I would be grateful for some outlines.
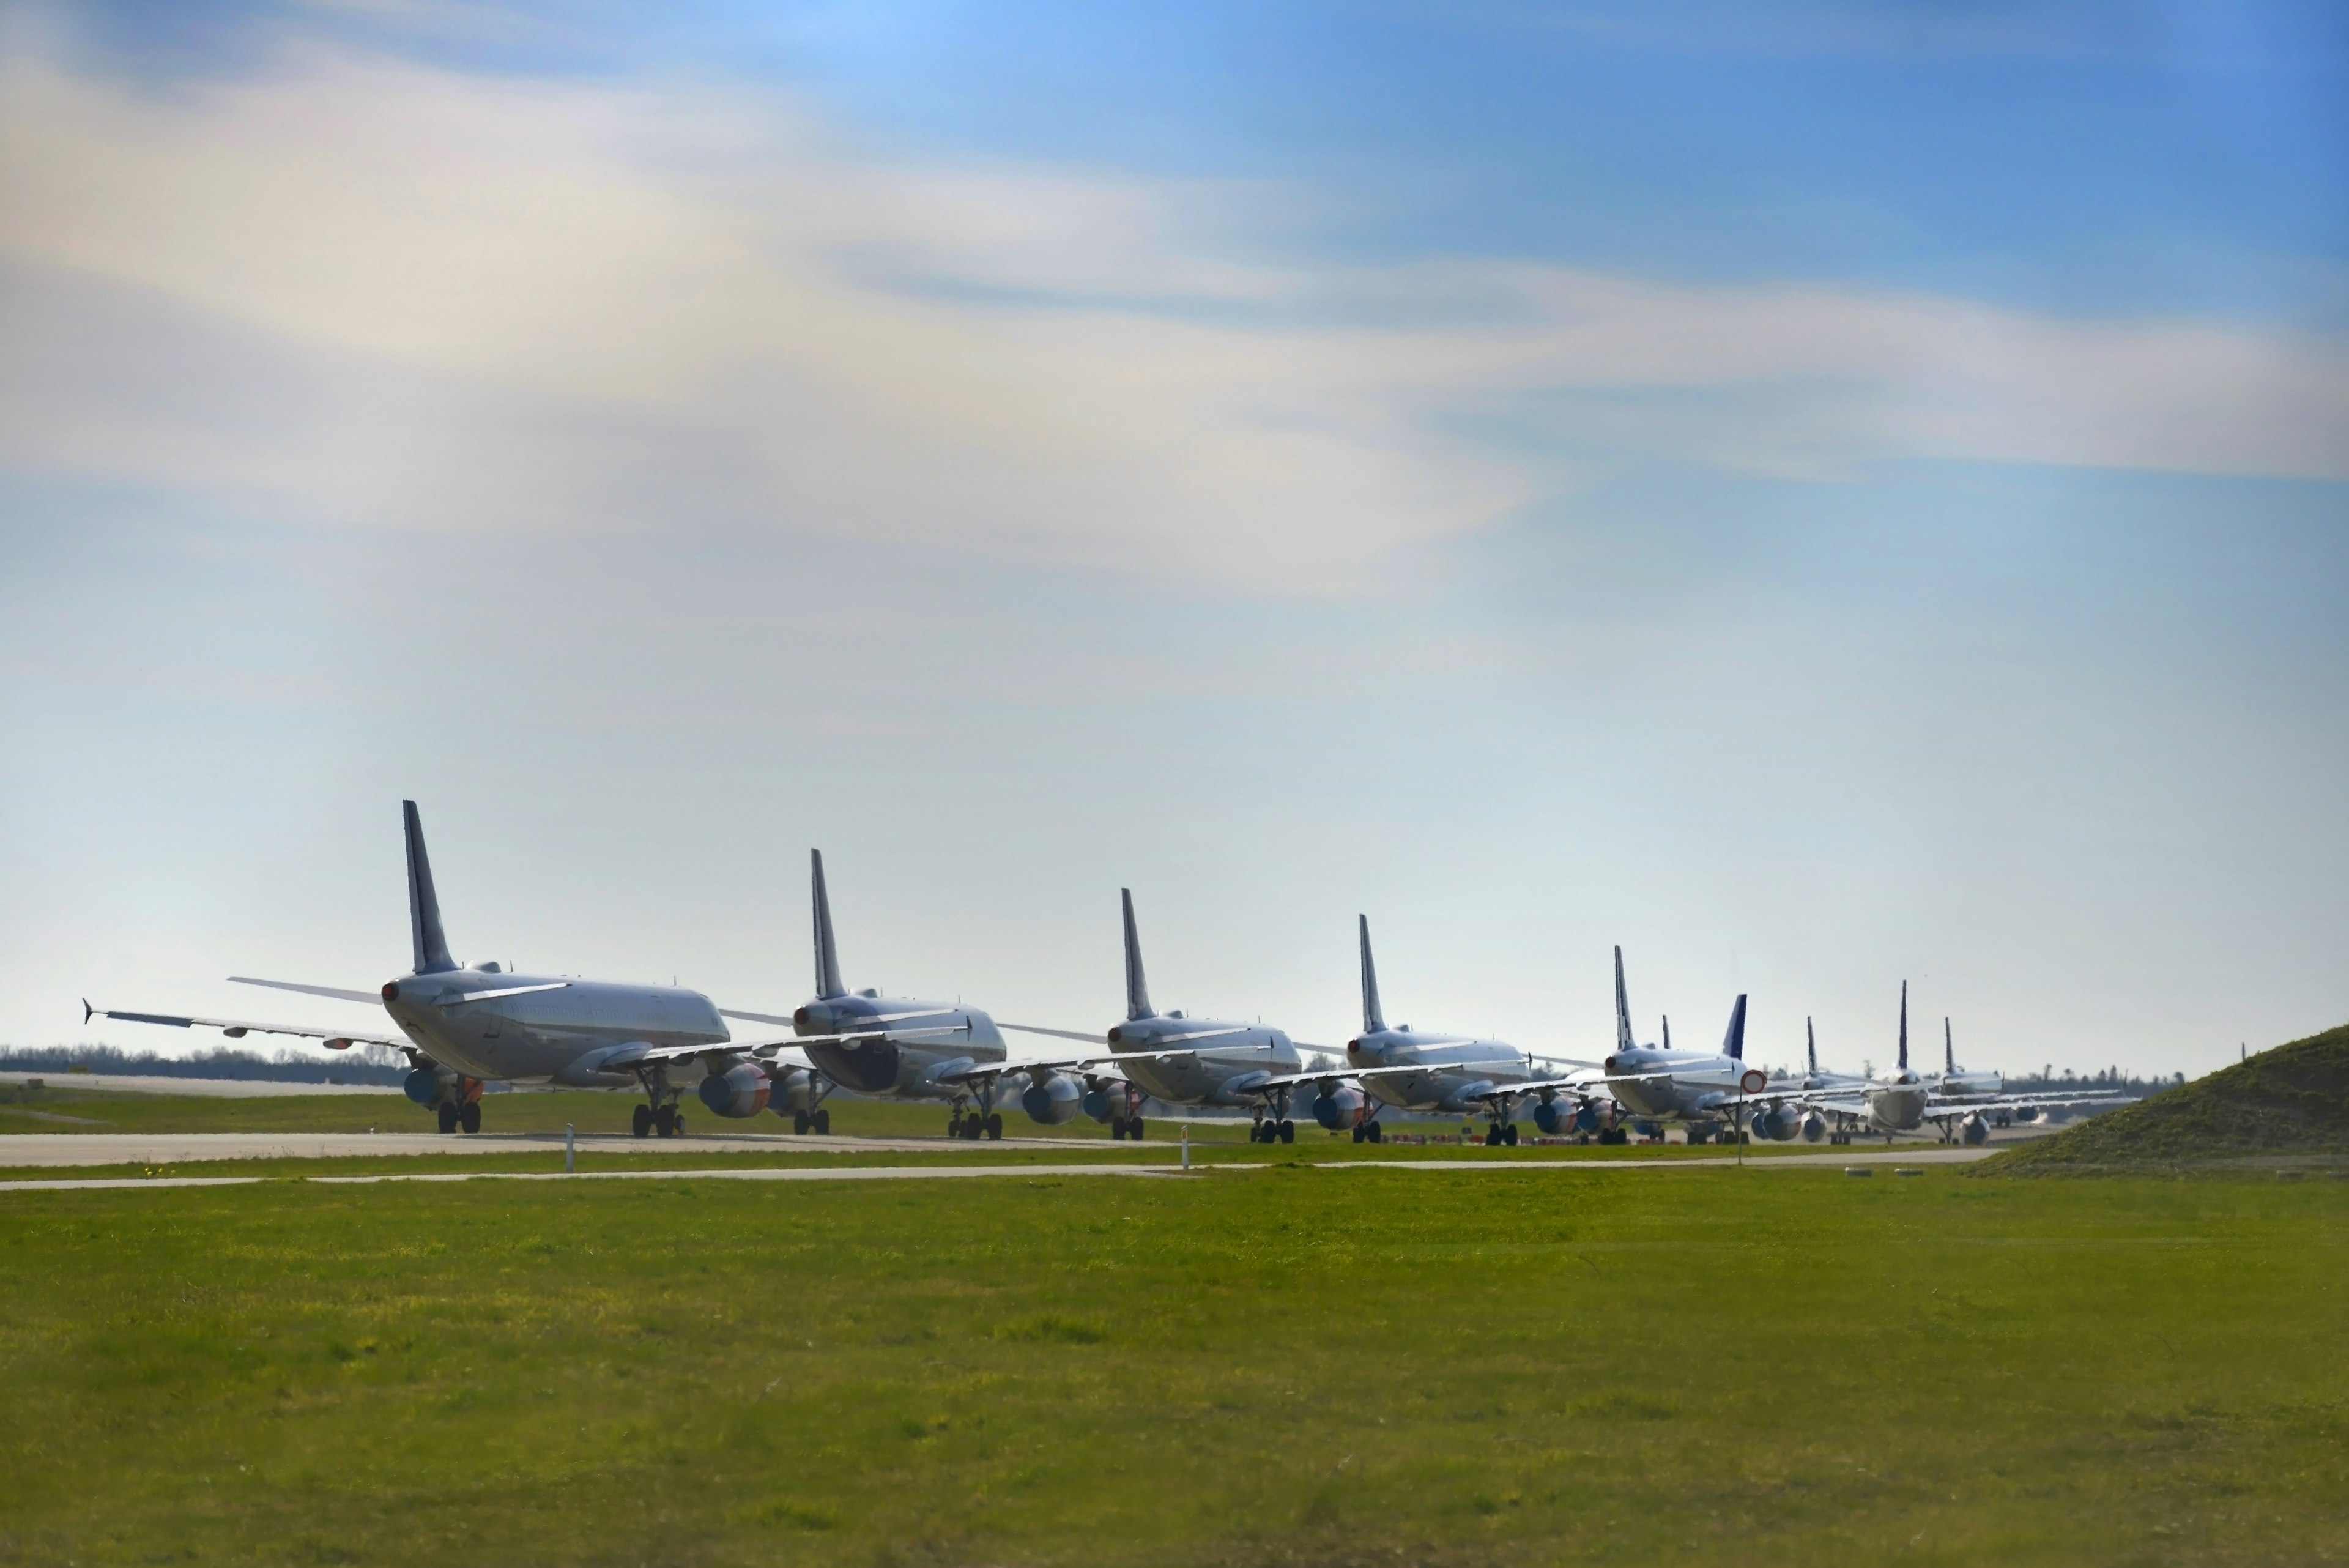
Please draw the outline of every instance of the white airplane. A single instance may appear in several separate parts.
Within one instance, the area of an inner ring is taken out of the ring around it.
[[[1975,1097],[1994,1097],[2003,1093],[2002,1075],[1995,1071],[1970,1071],[1960,1068],[1955,1062],[1950,1020],[1945,1016],[1945,1066],[1937,1085],[1940,1095],[1945,1098]]]
[[[1611,1101],[1598,1094],[1586,1100],[1578,1092],[1596,1075],[1595,1070],[1558,1078],[1533,1056],[1502,1041],[1413,1030],[1408,1023],[1390,1028],[1383,1017],[1366,917],[1358,914],[1363,1021],[1361,1032],[1346,1044],[1348,1066],[1300,1073],[1274,1085],[1300,1089],[1309,1083],[1315,1086],[1309,1107],[1317,1123],[1332,1131],[1350,1128],[1355,1142],[1381,1142],[1384,1135],[1371,1100],[1393,1108],[1486,1116],[1486,1145],[1515,1147],[1520,1137],[1512,1114],[1516,1102],[1531,1097],[1536,1124],[1544,1132],[1611,1129]]]
[[[1691,1144],[1733,1137],[1727,1127],[1764,1089],[1767,1075],[1744,1060],[1748,996],[1740,993],[1734,1003],[1721,1049],[1714,1053],[1672,1051],[1667,1039],[1663,1047],[1624,1046],[1619,1040],[1630,1033],[1619,1008],[1619,1048],[1605,1060],[1603,1075],[1588,1081],[1594,1090],[1603,1085],[1634,1121],[1686,1123]]]

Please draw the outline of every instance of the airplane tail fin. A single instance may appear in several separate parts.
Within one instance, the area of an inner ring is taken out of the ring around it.
[[[1668,1054],[1671,1049],[1668,1015],[1661,1015],[1661,1049]]]
[[[448,950],[416,802],[403,801],[403,811],[414,963],[413,972],[419,975],[454,971],[459,967]]]
[[[1908,988],[1905,980],[1902,986],[1900,1009],[1898,1066],[1905,1071],[1909,1065],[1908,1030]]]
[[[1363,1015],[1363,1029],[1366,1033],[1381,1033],[1385,1029],[1366,915],[1357,915],[1360,925],[1361,962]]]
[[[1740,994],[1735,1001],[1723,1042],[1723,1054],[1733,1060],[1743,1060],[1747,1007],[1747,995]]]
[[[1806,1017],[1806,1047],[1809,1075],[1816,1076],[1818,1071],[1816,1051],[1815,1029],[1811,1019]]]
[[[1614,953],[1617,1036],[1617,1051],[1629,1051],[1636,1048],[1629,1014],[1628,999],[1620,945],[1616,945]]]
[[[821,852],[812,848],[812,897],[817,993],[820,999],[843,996],[846,992],[841,979],[837,951]]]
[[[1154,1013],[1149,1000],[1130,889],[1122,888],[1125,972],[1129,1022],[1152,1017]]]

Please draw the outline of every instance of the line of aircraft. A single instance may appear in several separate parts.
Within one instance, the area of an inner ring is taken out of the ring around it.
[[[1935,1126],[1945,1138],[1981,1143],[1991,1126],[2103,1096],[2003,1096],[2000,1075],[1960,1071],[1945,1019],[1945,1071],[1930,1080],[1909,1068],[1904,982],[1898,1065],[1870,1078],[1820,1072],[1813,1036],[1806,1076],[1774,1082],[1744,1059],[1747,997],[1737,997],[1719,1051],[1674,1051],[1666,1019],[1661,1045],[1635,1043],[1619,947],[1615,951],[1616,1047],[1601,1061],[1539,1057],[1501,1041],[1388,1024],[1384,1017],[1366,916],[1359,918],[1362,1027],[1342,1048],[1300,1044],[1278,1027],[1158,1012],[1151,1002],[1131,890],[1122,890],[1126,1015],[1101,1033],[999,1022],[976,1007],[849,990],[843,983],[821,852],[810,852],[816,994],[787,1015],[722,1008],[693,990],[510,972],[493,961],[460,965],[450,954],[417,805],[403,802],[413,966],[375,992],[235,975],[233,982],[375,1006],[389,1016],[395,1033],[85,1007],[83,1017],[312,1039],[331,1049],[380,1044],[406,1054],[405,1094],[435,1115],[441,1132],[479,1132],[487,1083],[639,1089],[632,1127],[636,1137],[682,1135],[687,1090],[718,1117],[790,1116],[796,1133],[829,1133],[831,1093],[945,1103],[950,1137],[1001,1138],[1007,1104],[1048,1127],[1089,1115],[1122,1139],[1144,1137],[1143,1103],[1247,1109],[1255,1142],[1294,1142],[1297,1112],[1358,1142],[1382,1142],[1384,1109],[1483,1116],[1487,1145],[1516,1146],[1521,1107],[1544,1135],[1579,1134],[1614,1144],[1682,1123],[1690,1140],[1849,1138]],[[1013,1058],[1004,1031],[1075,1043],[1086,1049]],[[727,1019],[791,1033],[736,1040]]]

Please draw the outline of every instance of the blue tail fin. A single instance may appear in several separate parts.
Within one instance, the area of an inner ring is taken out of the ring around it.
[[[1122,889],[1125,971],[1129,1022],[1154,1016],[1148,994],[1130,889]]]
[[[1747,996],[1742,993],[1735,1001],[1723,1042],[1723,1054],[1731,1059],[1742,1061],[1744,1053],[1747,1006]]]
[[[414,963],[412,971],[419,975],[453,971],[459,967],[450,954],[443,929],[416,802],[403,801],[403,809]]]
[[[1376,1033],[1385,1030],[1375,971],[1366,915],[1357,915],[1360,925],[1361,967],[1364,1033]]]
[[[1809,1075],[1815,1076],[1818,1074],[1818,1068],[1816,1059],[1815,1032],[1811,1019],[1806,1016],[1806,1047]]]
[[[1945,1073],[1954,1075],[1957,1071],[1954,1061],[1953,1039],[1951,1031],[1950,1020],[1945,1015]]]
[[[842,981],[821,851],[812,848],[812,890],[816,981],[818,998],[833,998],[846,994]]]

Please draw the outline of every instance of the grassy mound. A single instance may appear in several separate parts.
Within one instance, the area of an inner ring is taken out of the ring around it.
[[[2349,1158],[2349,1025],[2272,1049],[2206,1077],[2087,1120],[2058,1135],[2016,1147],[1972,1168],[1980,1173],[2023,1175],[2088,1174],[2099,1171],[2233,1163],[2265,1163],[2306,1154]]]

